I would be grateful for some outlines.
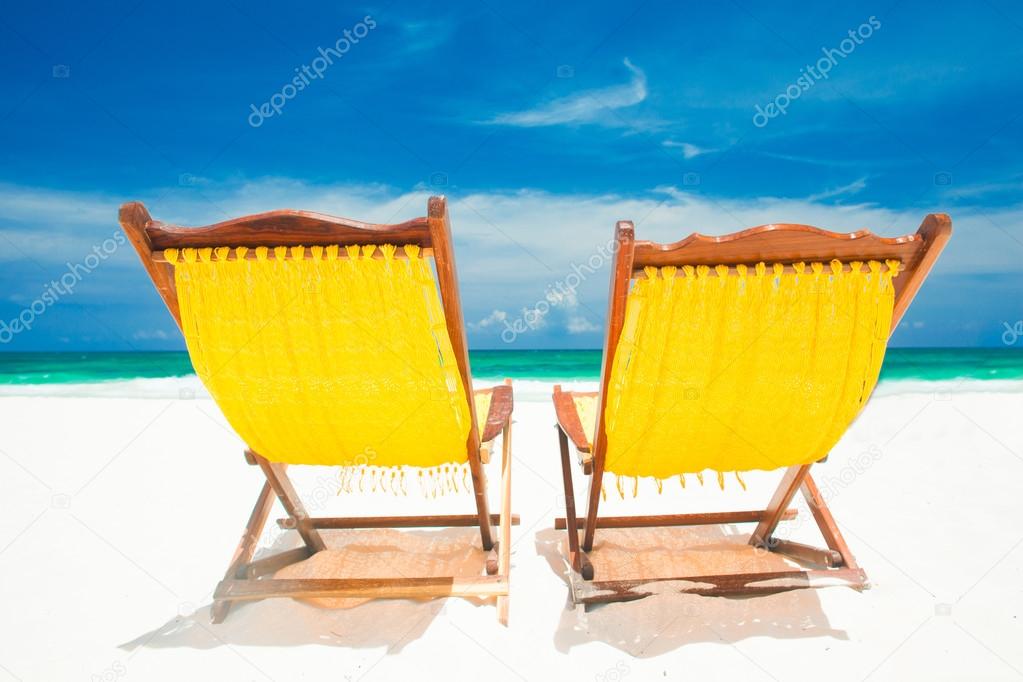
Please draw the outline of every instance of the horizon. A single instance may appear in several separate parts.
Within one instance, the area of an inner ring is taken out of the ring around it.
[[[609,243],[615,221],[634,220],[638,238],[670,243],[694,231],[717,236],[765,223],[802,223],[842,232],[866,229],[887,237],[913,233],[926,213],[950,213],[954,237],[892,338],[893,348],[1023,347],[1004,338],[1023,338],[1023,175],[1016,162],[1023,147],[1023,73],[1011,65],[1023,58],[1023,9],[994,0],[972,9],[906,1],[880,8],[776,6],[737,10],[714,5],[545,7],[542,22],[532,7],[462,3],[304,8],[300,16],[265,2],[238,7],[138,5],[132,9],[12,7],[0,20],[0,50],[8,101],[0,109],[0,351],[184,350],[183,340],[116,221],[119,204],[141,199],[156,220],[195,226],[287,206],[385,224],[423,216],[429,194],[448,195],[469,346],[474,349],[592,349],[603,345]]]

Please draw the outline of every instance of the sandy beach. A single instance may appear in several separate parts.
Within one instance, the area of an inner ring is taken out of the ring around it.
[[[990,389],[978,392],[967,385],[939,393],[891,391],[878,395],[815,475],[873,588],[861,593],[845,588],[804,590],[746,600],[660,594],[637,602],[583,609],[569,606],[562,533],[552,530],[552,518],[564,514],[551,406],[532,391],[519,398],[515,411],[513,507],[523,520],[513,531],[511,623],[502,628],[491,605],[464,600],[376,601],[334,610],[282,599],[238,606],[223,625],[209,625],[209,604],[262,481],[258,472],[244,464],[241,444],[210,399],[168,384],[144,398],[68,396],[7,394],[0,399],[0,490],[6,512],[0,522],[1,676],[15,680],[72,679],[397,679],[412,676],[494,680],[591,679],[901,679],[908,675],[939,679],[1012,679],[1022,673],[1023,533],[1019,528],[1023,391]],[[759,556],[743,545],[749,526],[698,529],[644,529],[599,533],[593,560],[598,572],[628,575],[628,571],[779,563],[777,555]],[[348,532],[327,535],[342,571],[389,570],[405,576],[442,566],[454,572],[478,572],[484,559],[473,529]],[[642,489],[635,500],[610,495],[602,512],[618,514],[752,508],[765,504],[778,475],[750,474],[745,494],[737,486]],[[330,470],[296,466],[294,478],[314,515],[402,513],[401,509],[461,514],[472,506],[466,494],[436,500],[375,494],[338,496]],[[816,531],[802,507],[800,516],[785,525],[785,537],[814,543]],[[295,534],[271,528],[264,536],[260,555],[297,545]],[[491,504],[498,502],[496,462],[491,464]]]

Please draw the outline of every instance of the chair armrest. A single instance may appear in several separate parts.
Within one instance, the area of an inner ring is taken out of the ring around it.
[[[576,449],[583,453],[590,453],[591,446],[587,439],[573,399],[573,392],[563,392],[559,384],[554,387],[553,400],[558,424],[572,442]]]
[[[513,392],[510,380],[506,380],[505,384],[496,386],[492,389],[485,389],[493,392],[484,429],[480,437],[482,443],[486,443],[494,439],[503,429],[513,410]]]

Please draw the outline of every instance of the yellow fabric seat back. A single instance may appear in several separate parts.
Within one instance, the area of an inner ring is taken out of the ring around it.
[[[628,293],[624,324],[613,361],[604,416],[607,439],[605,470],[626,477],[668,478],[707,470],[725,472],[774,469],[816,461],[826,456],[864,405],[876,384],[890,329],[894,301],[892,280],[899,262],[833,263],[755,265],[646,268]]]
[[[470,415],[466,394],[455,360],[432,268],[417,246],[375,246],[245,248],[167,249],[165,258],[173,264],[184,336],[195,370],[235,430],[252,449],[271,461],[356,467],[443,467],[466,462]]]

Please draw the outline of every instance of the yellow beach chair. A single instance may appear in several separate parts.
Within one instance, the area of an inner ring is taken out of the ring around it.
[[[555,520],[556,528],[567,529],[573,596],[577,603],[632,600],[663,590],[709,595],[748,595],[833,584],[866,587],[866,577],[855,561],[810,474],[812,464],[825,458],[863,407],[875,386],[890,333],[895,329],[952,233],[948,215],[929,214],[915,235],[885,239],[866,231],[841,234],[803,225],[773,224],[715,238],[695,234],[670,245],[635,240],[633,224],[618,222],[600,388],[596,394],[554,390],[567,516]],[[802,570],[601,580],[589,558],[597,528],[690,526],[755,522],[749,543],[820,568]],[[684,486],[711,470],[723,487],[727,478],[744,487],[742,471],[785,469],[777,491],[764,510],[655,516],[599,517],[598,510],[606,475],[614,475],[620,492],[635,491],[641,478]],[[773,536],[780,521],[795,516],[789,506],[796,492],[801,490],[828,547],[821,549]],[[590,476],[585,520],[576,517],[569,443],[575,445],[584,474]]]
[[[396,225],[369,224],[308,212],[284,210],[243,217],[204,227],[183,228],[154,221],[141,203],[127,203],[120,208],[120,222],[184,336],[196,372],[233,427],[249,447],[246,460],[260,468],[267,478],[230,565],[214,594],[212,621],[223,622],[233,601],[281,597],[423,598],[449,596],[496,597],[500,619],[507,622],[511,525],[510,490],[512,389],[509,381],[492,389],[473,392],[445,198],[431,197],[427,216]],[[482,549],[490,552],[478,576],[334,579],[280,579],[267,576],[327,548],[320,529],[442,527],[479,526]],[[418,485],[429,495],[470,487],[475,495],[475,513],[467,515],[326,518],[309,516],[286,473],[287,464],[341,466],[340,489],[373,488],[398,494]],[[304,546],[256,561],[252,558],[276,496],[288,514],[280,523],[299,532]],[[492,442],[502,432],[501,515],[489,512],[484,467]]]

